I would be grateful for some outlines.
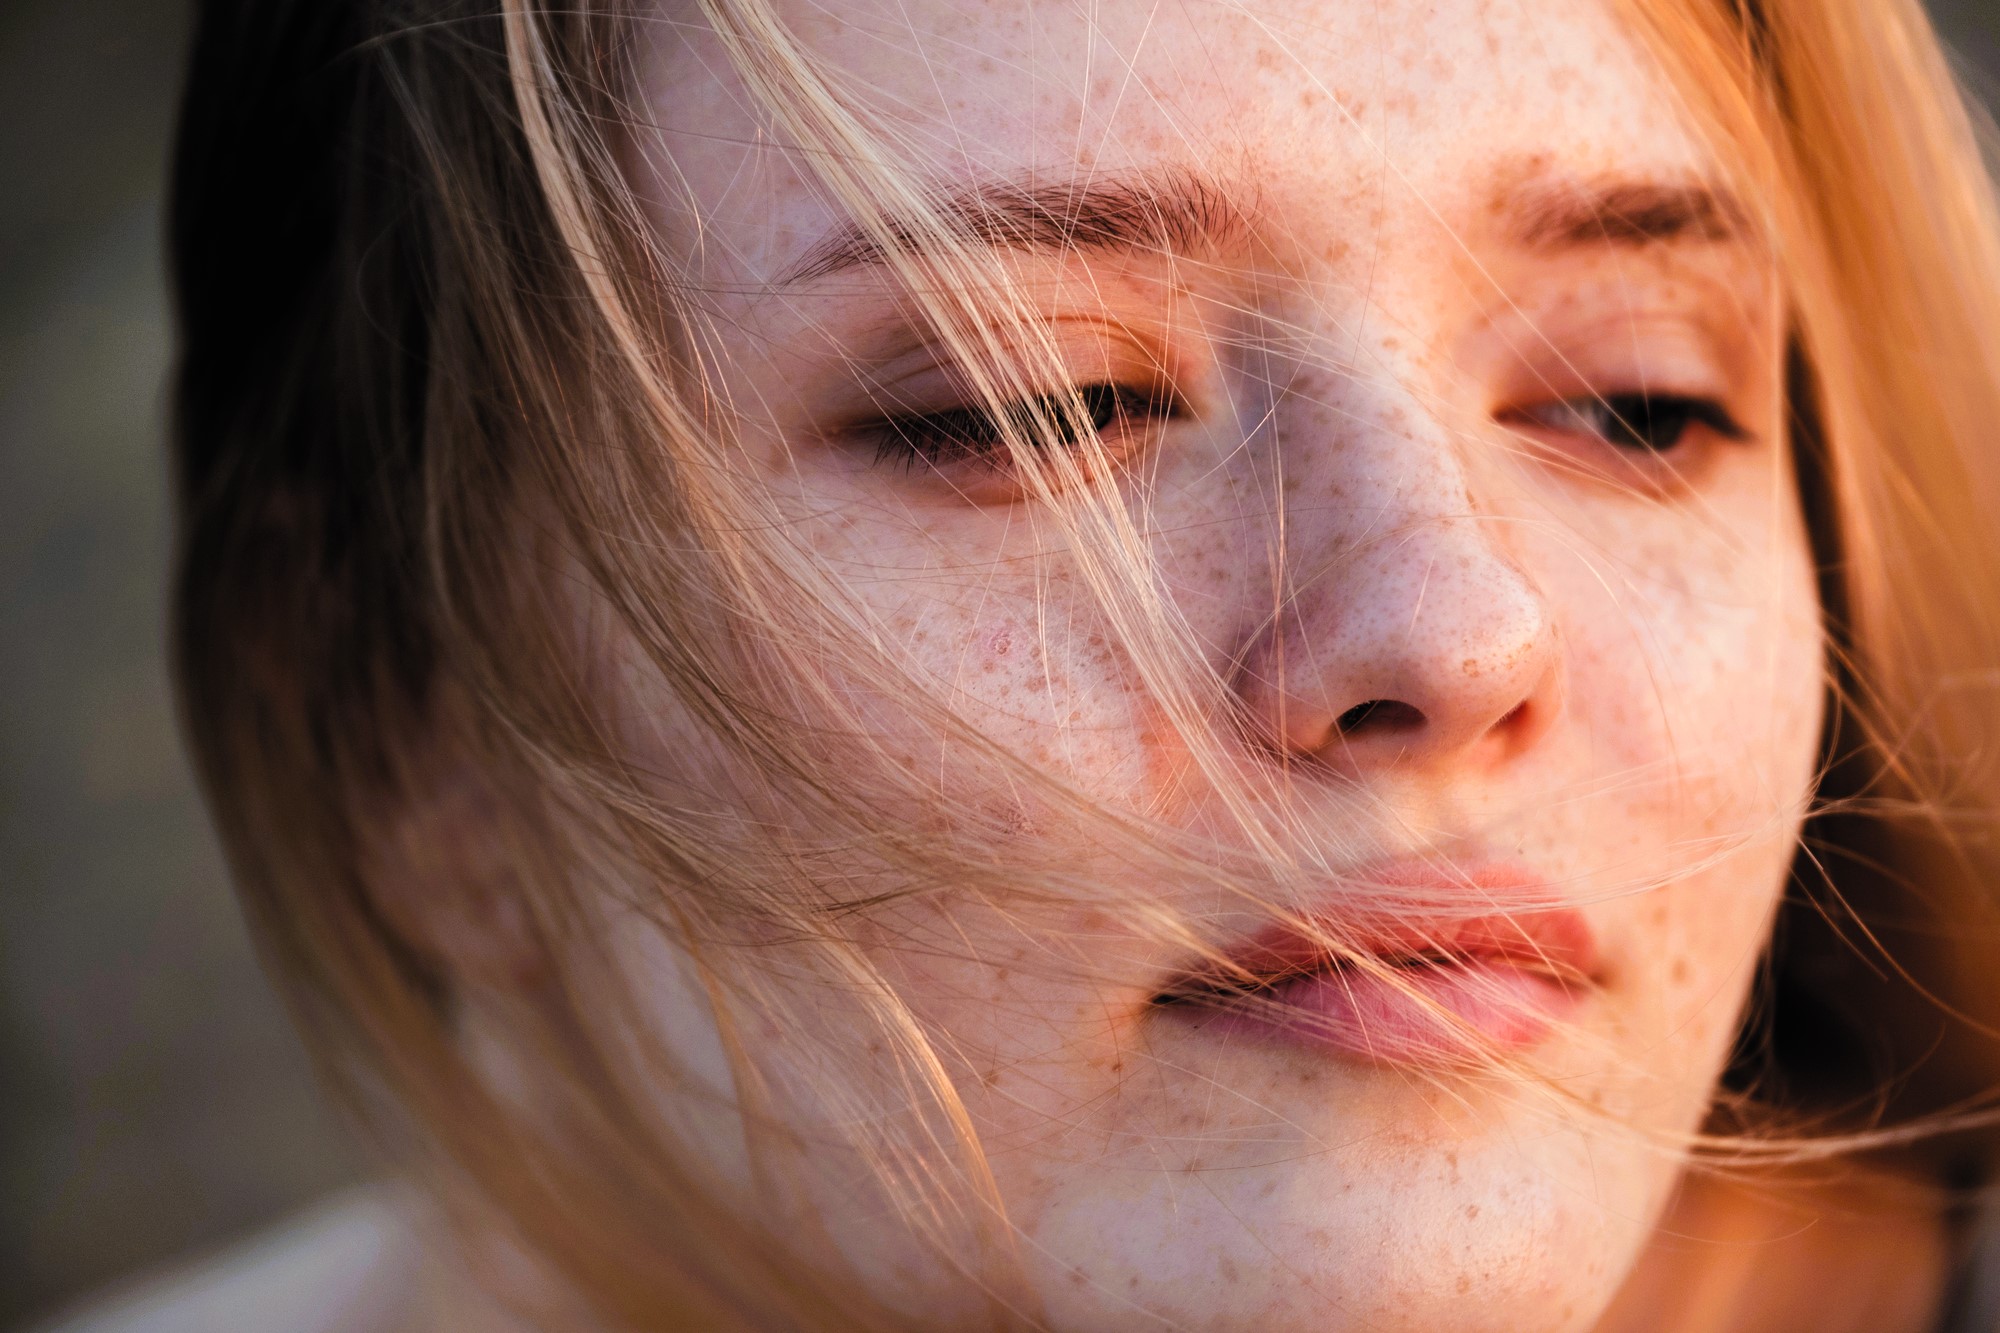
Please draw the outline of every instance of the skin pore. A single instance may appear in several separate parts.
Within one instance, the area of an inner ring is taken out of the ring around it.
[[[777,11],[948,203],[1013,220],[995,236],[1080,389],[1177,612],[1240,708],[1242,760],[1363,867],[1447,866],[1442,895],[1563,910],[1587,938],[1589,961],[1511,1045],[1523,1077],[1436,1069],[1418,1040],[1363,1054],[1160,1001],[1189,970],[1188,954],[1133,925],[1136,901],[1179,909],[1233,948],[1258,926],[1196,886],[1144,882],[1027,807],[1021,836],[1083,868],[1093,889],[1023,920],[948,894],[879,913],[880,964],[944,1055],[988,1156],[1043,1318],[1062,1329],[1587,1330],[1634,1268],[1683,1171],[1673,1142],[1701,1125],[1783,886],[1813,775],[1821,695],[1820,637],[1808,551],[1783,440],[1783,308],[1767,256],[1659,71],[1600,0],[1251,0],[1247,3],[782,0]],[[1162,719],[1039,502],[980,448],[990,432],[947,351],[797,156],[772,142],[714,38],[677,10],[656,25],[641,178],[665,236],[685,238],[746,459],[796,513],[796,536],[853,591],[891,644],[983,735],[1112,806],[1225,837],[1225,803]],[[836,1166],[804,1184],[857,1268],[899,1305],[952,1310],[966,1293],[844,1189]],[[969,781],[944,738],[897,726],[885,699],[881,744],[946,782]],[[684,767],[693,725],[641,699],[658,768]],[[1319,912],[1358,911],[1332,878]]]

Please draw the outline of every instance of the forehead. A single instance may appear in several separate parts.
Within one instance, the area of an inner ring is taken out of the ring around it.
[[[829,89],[918,180],[945,185],[980,179],[1058,181],[1155,168],[1190,168],[1240,191],[1297,242],[1342,251],[1384,229],[1428,223],[1469,231],[1545,180],[1704,175],[1708,164],[1667,82],[1606,0],[764,0],[818,67]],[[702,263],[748,281],[771,280],[840,217],[809,159],[733,70],[725,46],[689,5],[661,15],[643,63],[649,125],[640,145],[657,202],[719,244],[702,247]]]

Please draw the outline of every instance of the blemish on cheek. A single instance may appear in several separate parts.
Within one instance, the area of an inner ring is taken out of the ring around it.
[[[1677,957],[1673,960],[1670,970],[1670,978],[1676,984],[1685,984],[1689,976],[1689,966],[1685,957]]]

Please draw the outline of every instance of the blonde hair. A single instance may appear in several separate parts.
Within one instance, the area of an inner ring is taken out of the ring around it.
[[[182,533],[174,612],[180,681],[196,753],[257,939],[330,1081],[398,1154],[537,1257],[614,1326],[895,1328],[908,1321],[868,1301],[776,1179],[751,1216],[648,1090],[697,1083],[600,978],[606,902],[656,924],[689,965],[719,1028],[756,1161],[784,1153],[782,1099],[739,1034],[754,1020],[844,994],[900,1079],[896,1105],[839,1079],[829,1043],[814,1095],[845,1111],[906,1225],[989,1294],[994,1325],[1034,1323],[1013,1301],[1007,1222],[944,1061],[851,936],[854,879],[913,896],[940,886],[1020,912],[1071,887],[1000,812],[881,761],[849,682],[884,688],[1051,819],[1086,821],[1113,855],[1201,870],[1230,889],[1275,903],[1321,852],[1261,812],[1284,805],[1215,745],[1214,681],[1171,613],[1074,397],[1016,414],[1038,376],[998,351],[995,322],[1034,330],[998,262],[942,218],[883,126],[870,123],[760,0],[704,0],[700,10],[783,140],[798,145],[953,347],[1152,694],[1236,811],[1252,850],[1232,853],[1093,801],[968,729],[807,554],[788,545],[781,513],[737,469],[696,297],[639,212],[627,183],[637,8],[632,4],[234,2],[204,5],[180,141],[171,242],[183,333],[174,422]],[[1992,1146],[1980,1100],[2000,1072],[1991,809],[1999,783],[2000,564],[1986,516],[2000,511],[2000,366],[2000,226],[1970,120],[1916,0],[1627,0],[1627,10],[1764,207],[1792,296],[1794,448],[1814,542],[1833,665],[1825,774],[1765,992],[1746,1032],[1735,1106],[1787,1101],[1832,1142],[1922,1141],[1930,1169],[1983,1176]],[[608,673],[667,688],[754,782],[707,804],[669,800],[670,776],[639,772],[599,699]],[[382,867],[399,846],[440,898],[464,891],[541,969],[531,985],[494,984],[414,929]],[[458,800],[503,811],[501,848],[411,849],[404,812],[458,785]],[[535,1087],[524,1094],[466,1048],[463,1019],[497,1015]],[[734,960],[748,939],[821,987],[767,985]],[[1839,1024],[1879,1038],[1873,1060],[1805,1049]],[[1057,431],[1082,442],[1082,458],[1035,442]],[[1161,916],[1151,927],[1195,947],[1185,923]],[[883,818],[893,808],[930,811],[922,827]]]

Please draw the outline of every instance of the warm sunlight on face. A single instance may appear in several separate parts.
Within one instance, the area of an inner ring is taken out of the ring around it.
[[[1100,890],[1021,921],[945,895],[883,916],[883,964],[940,1048],[982,1139],[1047,1319],[1061,1329],[1557,1330],[1589,1328],[1640,1251],[1714,1089],[1786,874],[1816,755],[1821,662],[1810,562],[1784,444],[1782,301],[1746,209],[1731,199],[1661,76],[1602,0],[1099,0],[784,0],[778,10],[979,243],[1002,247],[1078,392],[1180,618],[1235,697],[1238,745],[1293,808],[1359,848],[1352,878],[1431,894],[1437,920],[1370,922],[1333,876],[1313,912],[1346,922],[1401,981],[1324,965],[1292,934],[1217,914],[1197,886],[1135,881],[1024,809],[1020,837],[1091,868]],[[862,597],[886,637],[988,737],[1108,804],[1190,829],[1226,829],[1221,797],[1184,754],[1037,499],[1022,492],[994,423],[872,247],[760,122],[691,8],[660,24],[648,93],[661,129],[646,186],[664,232],[685,239],[751,461],[787,499],[803,540]],[[923,1309],[958,1298],[844,1201],[837,1166],[820,1187],[837,1238],[892,1297]],[[1131,928],[1135,902],[1203,918],[1249,984]],[[896,734],[894,700],[875,701],[889,743],[950,784],[956,760],[941,738]],[[1520,1064],[1506,1076],[1454,1066],[1466,1029]]]

